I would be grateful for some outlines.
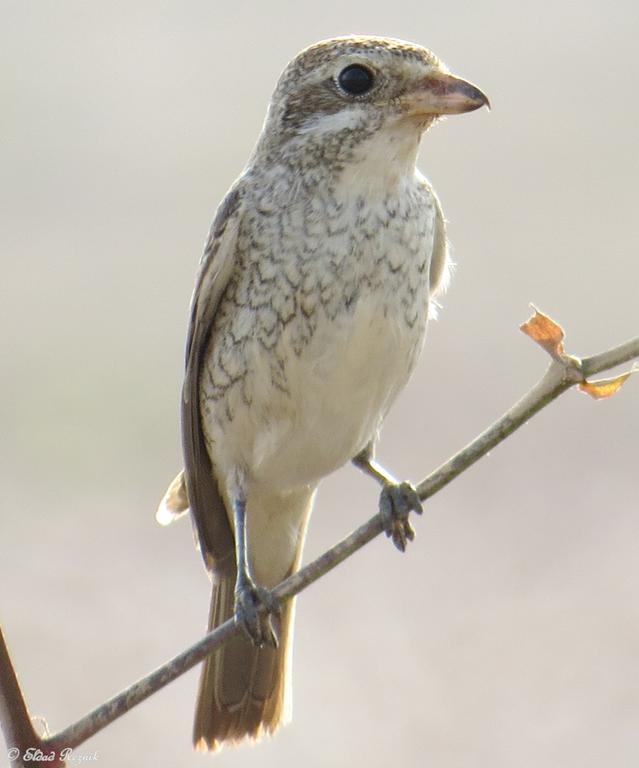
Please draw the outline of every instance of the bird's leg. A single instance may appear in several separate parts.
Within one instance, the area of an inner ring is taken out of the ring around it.
[[[256,646],[260,647],[267,644],[277,648],[278,640],[271,619],[271,613],[279,614],[280,609],[278,602],[273,597],[270,591],[256,584],[251,574],[248,559],[246,520],[246,500],[242,497],[237,497],[234,502],[235,540],[237,575],[235,590],[235,622],[241,626],[247,636]]]
[[[379,509],[386,534],[400,551],[404,552],[408,542],[414,539],[415,533],[409,521],[409,513],[413,511],[422,515],[423,509],[421,501],[414,487],[409,482],[399,482],[382,466],[374,458],[373,444],[371,443],[359,454],[352,460],[353,464],[382,485],[382,489],[379,501]]]

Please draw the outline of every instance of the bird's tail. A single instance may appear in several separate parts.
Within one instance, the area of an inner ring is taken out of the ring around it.
[[[197,749],[217,750],[223,742],[233,743],[246,738],[258,739],[263,733],[271,733],[290,719],[290,669],[291,665],[293,606],[291,600],[282,606],[280,617],[271,617],[280,643],[276,649],[269,646],[257,647],[242,634],[236,634],[208,657],[204,664],[201,677],[194,725],[193,740]],[[234,615],[235,574],[215,582],[213,587],[209,627],[209,631]]]
[[[294,605],[292,598],[282,605],[280,615],[271,617],[278,640],[278,648],[267,646],[258,648],[241,633],[235,634],[209,656],[203,665],[195,716],[193,739],[195,747],[202,750],[217,750],[225,743],[233,743],[247,738],[256,739],[265,734],[270,734],[290,720],[292,712],[292,690],[291,681]],[[259,510],[254,508],[252,498],[248,501],[249,545],[256,583],[270,589],[299,567],[307,520],[312,505],[313,491],[309,490],[276,498],[259,498]],[[234,616],[234,597],[236,573],[234,568],[229,572],[216,577],[213,586],[209,624],[209,631]],[[251,537],[251,522],[255,528]]]

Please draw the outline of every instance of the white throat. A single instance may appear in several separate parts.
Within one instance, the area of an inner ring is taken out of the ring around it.
[[[354,159],[343,171],[340,178],[340,185],[350,185],[360,193],[369,196],[385,196],[403,186],[413,182],[416,170],[415,166],[421,137],[421,133],[414,124],[394,120],[384,124],[369,138],[357,146]]]

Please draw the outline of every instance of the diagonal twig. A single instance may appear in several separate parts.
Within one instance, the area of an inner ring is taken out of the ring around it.
[[[422,501],[431,497],[566,390],[577,384],[596,397],[604,397],[614,393],[627,378],[627,374],[607,381],[605,387],[598,388],[598,382],[587,382],[587,376],[615,367],[639,356],[639,337],[599,354],[580,360],[563,351],[563,329],[537,310],[532,319],[521,328],[551,355],[551,363],[540,381],[499,419],[464,448],[422,480],[416,488]],[[88,714],[77,722],[47,738],[38,740],[33,731],[8,654],[2,655],[3,645],[0,641],[0,719],[8,745],[26,745],[33,736],[39,745],[58,754],[65,748],[75,748],[125,713],[200,662],[239,629],[231,618],[193,645]],[[329,550],[278,585],[272,592],[279,601],[290,599],[356,552],[383,531],[380,514],[373,517]],[[13,700],[23,702],[14,712],[5,703]]]

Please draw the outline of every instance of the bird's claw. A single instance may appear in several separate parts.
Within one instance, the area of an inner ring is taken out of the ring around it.
[[[404,552],[408,542],[414,539],[415,533],[408,519],[411,511],[422,514],[423,510],[422,504],[415,488],[408,482],[389,483],[384,486],[380,496],[379,509],[381,515],[385,533],[400,551]]]
[[[235,593],[235,610],[234,617],[236,624],[240,625],[246,636],[257,647],[268,645],[274,648],[278,647],[278,639],[272,620],[273,615],[279,616],[281,611],[279,603],[269,590],[255,584],[252,580],[247,578],[237,583]]]

